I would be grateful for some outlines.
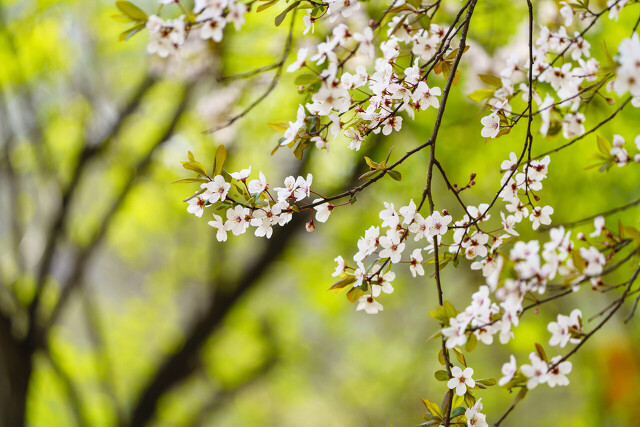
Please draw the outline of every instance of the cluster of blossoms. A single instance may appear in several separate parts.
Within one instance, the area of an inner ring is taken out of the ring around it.
[[[379,44],[382,56],[375,59],[374,71],[370,75],[364,65],[359,65],[353,74],[345,71],[339,74],[346,59],[339,58],[336,49],[341,48],[352,53],[359,51],[372,60],[375,56],[373,28],[367,27],[361,33],[352,32],[344,22],[336,26],[324,42],[317,45],[315,54],[308,58],[308,48],[302,48],[298,51],[297,58],[286,70],[293,73],[303,67],[311,69],[318,75],[318,82],[310,86],[313,91],[311,102],[299,107],[296,122],[290,122],[281,141],[281,145],[293,145],[296,141],[307,139],[314,143],[317,148],[329,148],[328,135],[336,136],[342,132],[349,139],[349,149],[359,150],[363,140],[370,132],[388,134],[401,129],[403,118],[398,114],[403,111],[413,118],[414,112],[439,107],[438,97],[442,94],[440,87],[429,87],[421,73],[420,59],[426,61],[432,59],[445,36],[445,30],[433,23],[429,29],[415,29],[406,24],[397,31],[399,14],[390,23],[389,38]],[[413,65],[402,69],[404,76],[396,74],[397,60],[406,45],[405,51],[416,53],[418,57]],[[311,64],[326,67],[320,72],[312,69]],[[310,128],[305,123],[320,124]]]
[[[569,232],[565,232],[563,226],[550,230],[550,240],[544,243],[541,252],[540,243],[536,240],[527,242],[517,241],[510,250],[508,258],[496,252],[491,261],[485,263],[490,270],[486,278],[487,284],[480,287],[479,291],[473,294],[471,304],[454,317],[445,320],[448,325],[442,331],[448,348],[464,345],[472,335],[484,344],[493,344],[493,335],[499,333],[500,342],[506,344],[513,336],[512,328],[518,326],[520,317],[525,309],[523,305],[526,295],[535,293],[544,294],[549,281],[557,277],[564,278],[567,287],[577,291],[581,282],[590,281],[595,289],[602,283],[600,278],[607,258],[595,246],[575,248]],[[575,310],[570,317],[560,317],[548,328],[554,334],[550,344],[555,345],[556,341],[566,344],[563,337],[581,336],[581,313]],[[508,263],[512,268],[516,277],[506,279],[498,286],[497,278]],[[490,295],[492,291],[499,303],[492,302]]]
[[[409,204],[398,209],[391,203],[384,202],[385,208],[378,214],[382,222],[380,226],[371,226],[357,242],[358,250],[353,258],[357,268],[349,267],[341,256],[336,257],[337,266],[333,276],[347,277],[347,281],[342,281],[344,286],[353,283],[353,290],[360,290],[360,294],[369,293],[360,296],[357,310],[363,310],[369,314],[376,314],[384,308],[375,298],[383,292],[388,294],[392,293],[394,289],[391,283],[395,278],[395,273],[389,270],[393,264],[407,263],[413,277],[424,275],[422,248],[416,248],[411,253],[408,260],[402,261],[402,256],[405,251],[406,245],[405,241],[411,236],[416,243],[425,239],[432,244],[434,240],[439,240],[448,230],[447,225],[452,221],[452,217],[445,212],[444,216],[437,211],[425,218],[418,212],[415,204],[412,199]],[[375,259],[366,268],[363,262],[367,260],[370,256]]]
[[[529,93],[531,89],[532,101],[539,109],[533,114],[539,114],[541,118],[539,132],[546,136],[552,128],[561,128],[564,138],[570,139],[582,135],[585,131],[584,126],[585,116],[579,110],[584,104],[584,99],[580,96],[585,90],[584,82],[595,82],[600,78],[610,78],[600,75],[600,63],[595,59],[590,57],[590,45],[577,30],[570,36],[566,27],[562,26],[556,31],[551,31],[547,26],[542,26],[536,39],[532,57],[513,54],[508,58],[504,67],[497,70],[502,85],[495,89],[487,103],[494,112],[480,120],[483,126],[481,135],[486,138],[496,138],[500,133],[505,134],[519,119],[518,115],[513,120],[511,101],[521,93],[523,101],[528,102]],[[567,26],[572,26],[574,11],[570,6],[565,4],[561,11]],[[533,80],[539,84],[531,88],[527,85],[529,72],[532,73]],[[562,55],[564,59],[563,65],[555,66],[555,60]],[[581,15],[581,19],[586,19],[586,15]],[[569,55],[571,59],[566,58],[565,54]]]
[[[251,168],[228,174],[231,182],[226,182],[224,175],[217,175],[201,185],[201,190],[189,199],[188,212],[201,217],[206,207],[211,206],[218,210],[228,207],[226,211],[226,221],[219,215],[213,214],[214,220],[208,223],[218,231],[216,236],[219,241],[226,241],[229,230],[235,236],[245,233],[250,226],[255,227],[255,236],[271,238],[275,224],[282,226],[292,220],[292,213],[306,208],[300,202],[309,197],[311,193],[312,175],[285,178],[283,187],[273,187],[276,197],[274,198],[264,174],[260,171],[258,179],[247,181],[251,172]],[[321,203],[323,199],[314,199],[316,214],[316,220],[324,223],[335,206],[328,203]],[[230,191],[234,191],[234,197],[230,197]]]
[[[206,40],[210,39],[219,43],[223,37],[223,31],[227,23],[232,23],[238,31],[245,22],[246,5],[235,0],[196,0],[193,11],[195,21],[188,20],[185,14],[175,19],[164,20],[156,15],[149,16],[146,25],[150,40],[147,46],[147,51],[152,54],[156,54],[163,58],[176,53],[185,42],[190,31],[198,31],[201,39]],[[180,3],[176,0],[159,0],[164,5]]]
[[[550,387],[561,386],[566,386],[570,383],[567,375],[572,371],[572,364],[568,361],[563,361],[561,356],[556,356],[547,362],[546,356],[541,357],[537,352],[531,352],[529,358],[531,363],[522,365],[518,371],[515,357],[511,354],[509,362],[504,364],[502,368],[503,376],[498,383],[507,387],[512,384],[524,383],[528,389],[532,389],[541,384],[547,383]]]
[[[625,143],[625,139],[621,136],[617,134],[613,136],[612,146],[609,153],[613,157],[613,161],[615,162],[617,166],[622,167],[626,165],[632,158],[624,147]],[[635,144],[637,148],[638,152],[633,157],[633,161],[640,164],[640,134],[635,139]]]
[[[444,209],[423,217],[413,200],[398,209],[386,201],[379,215],[382,224],[368,228],[358,242],[351,266],[339,255],[333,276],[339,278],[333,289],[349,288],[347,299],[358,303],[356,309],[372,315],[384,310],[378,299],[382,293],[393,294],[397,266],[404,263],[413,277],[425,275],[423,251],[436,252],[436,269],[464,256],[472,270],[481,271],[485,281],[471,297],[471,303],[459,312],[447,301],[432,314],[440,321],[444,351],[481,342],[490,346],[496,335],[503,345],[511,340],[523,314],[534,305],[525,305],[525,299],[545,294],[550,285],[577,292],[586,281],[596,290],[603,285],[601,276],[615,249],[607,257],[580,232],[576,239],[588,243],[578,248],[564,226],[550,229],[548,242],[521,240],[517,229],[527,218],[533,231],[551,224],[552,207],[537,205],[551,157],[531,158],[532,137],[528,136],[529,160],[512,153],[500,166],[504,173],[496,200],[476,206],[465,205],[458,195],[461,189],[452,189],[465,212],[457,222]],[[284,133],[279,146],[296,146],[296,153],[310,145],[330,151],[329,137],[346,136],[349,149],[358,150],[369,133],[388,135],[401,130],[404,119],[430,107],[439,110],[447,95],[429,79],[431,70],[455,82],[457,70],[451,66],[466,50],[455,48],[454,39],[464,24],[457,20],[448,27],[435,24],[427,13],[434,6],[393,1],[381,18],[360,29],[345,19],[362,12],[358,0],[337,0],[297,7],[307,9],[304,33],[315,31],[314,23],[322,18],[333,24],[326,38],[312,49],[299,48],[295,61],[287,66],[287,72],[311,71],[295,79],[306,99],[299,105],[295,120],[279,127]],[[630,92],[632,105],[640,107],[640,43],[637,33],[620,44],[616,62],[604,65],[591,56],[591,47],[578,26],[605,13],[595,14],[582,3],[562,2],[559,12],[565,25],[554,28],[540,26],[525,55],[513,54],[482,80],[494,87],[482,90],[490,113],[481,119],[481,137],[492,139],[507,134],[520,120],[541,117],[537,133],[550,137],[561,133],[565,139],[578,139],[585,134],[585,108],[601,89],[621,95]],[[236,173],[216,175],[202,183],[202,190],[190,199],[188,211],[200,217],[207,206],[226,211],[226,219],[215,213],[209,224],[217,230],[217,240],[226,241],[228,231],[238,236],[253,226],[257,236],[271,237],[274,225],[285,225],[298,211],[314,209],[315,220],[325,223],[336,206],[323,197],[310,201],[312,177],[286,177],[283,187],[270,188],[261,172],[258,179],[249,181],[250,168]],[[148,51],[165,57],[175,52],[184,42],[190,31],[197,28],[202,39],[222,40],[224,26],[231,21],[240,29],[247,7],[232,0],[196,0],[193,23],[183,17],[165,21],[153,15],[146,23],[151,39]],[[534,389],[538,384],[567,385],[572,365],[558,355],[549,360],[540,348],[529,356],[530,363],[518,367],[514,355],[502,368],[501,386]],[[473,372],[459,356],[466,369],[448,366],[447,387],[466,403],[467,410],[454,412],[471,426],[487,426],[481,402],[469,390],[491,382],[472,378]],[[548,324],[551,347],[579,343],[583,340],[582,313],[577,309]],[[623,137],[614,134],[613,143],[606,146],[607,161],[623,166],[632,160],[640,162],[640,154],[629,155]],[[628,0],[608,0],[609,19],[616,19]],[[604,218],[598,217],[591,237],[599,237],[605,228]],[[505,204],[497,216],[488,214],[498,200]],[[521,114],[513,113],[521,99],[528,107]],[[621,243],[607,232],[608,243]],[[306,225],[309,232],[314,228],[313,220]],[[472,11],[475,0],[464,5]],[[640,152],[640,135],[634,141]],[[382,23],[388,25],[385,38]],[[412,240],[418,247],[409,250]]]
[[[613,88],[620,96],[629,91],[633,97],[640,97],[640,40],[637,33],[634,32],[633,36],[622,41],[618,47],[619,53],[619,65],[616,71],[617,77],[613,84]]]

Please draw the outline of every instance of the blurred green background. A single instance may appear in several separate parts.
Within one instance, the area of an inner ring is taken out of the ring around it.
[[[422,422],[421,396],[439,402],[446,389],[433,378],[440,343],[426,340],[439,326],[427,313],[437,305],[435,283],[428,277],[412,279],[407,268],[396,280],[394,293],[381,299],[386,310],[373,317],[356,311],[343,295],[330,292],[335,255],[350,259],[365,228],[377,224],[383,200],[402,206],[421,196],[428,153],[420,153],[401,166],[402,182],[384,179],[358,197],[356,205],[334,211],[329,221],[308,234],[299,222],[268,241],[247,234],[219,245],[206,221],[187,214],[184,200],[196,187],[169,183],[189,174],[179,166],[190,149],[204,165],[211,165],[217,144],[225,144],[230,153],[226,169],[233,171],[252,165],[254,177],[262,169],[274,183],[297,171],[299,163],[287,148],[269,156],[279,137],[266,122],[292,120],[302,97],[296,93],[292,75],[284,75],[275,91],[254,112],[227,129],[211,135],[202,134],[257,98],[269,85],[271,74],[221,83],[216,77],[247,71],[277,61],[285,41],[286,24],[274,31],[272,20],[283,8],[278,6],[258,15],[250,13],[243,31],[227,30],[221,45],[189,44],[186,66],[147,57],[145,32],[121,43],[117,37],[127,26],[110,18],[117,12],[111,1],[0,1],[0,286],[0,307],[8,320],[1,325],[15,338],[28,333],[28,306],[40,279],[44,285],[38,323],[51,326],[33,353],[25,413],[28,426],[100,426],[137,425],[135,419],[156,426],[406,426]],[[626,325],[616,318],[574,358],[569,388],[551,389],[542,386],[530,393],[503,426],[632,426],[640,419],[640,347],[637,319]],[[464,68],[462,82],[452,93],[438,143],[438,155],[453,181],[465,185],[471,172],[477,173],[476,187],[461,194],[468,204],[487,203],[498,188],[500,162],[521,149],[523,129],[486,144],[480,136],[481,106],[465,97],[472,90]],[[555,207],[554,223],[568,222],[626,203],[640,195],[640,170],[635,163],[603,173],[585,169],[596,150],[595,135],[553,156],[541,203]],[[510,345],[480,346],[466,358],[479,377],[500,377],[500,368],[513,352],[522,364],[536,342],[547,343],[546,322],[579,306],[587,319],[608,305],[615,293],[601,295],[585,290],[525,315]],[[526,5],[508,1],[480,1],[471,26],[470,55],[487,58],[518,38]],[[330,153],[314,151],[307,162],[317,192],[331,195],[365,170],[362,153],[352,153],[340,139],[332,143]],[[436,113],[429,109],[391,137],[366,141],[362,149],[379,160],[395,145],[393,158],[427,139]],[[445,297],[462,309],[483,279],[464,262],[444,270]],[[603,57],[602,37],[611,51],[630,31],[638,14],[637,6],[615,22],[596,27],[591,37],[593,56]],[[630,142],[636,136],[639,113],[631,108],[601,130],[604,136],[620,133]],[[489,421],[495,421],[514,397],[496,387],[480,392]],[[16,395],[8,375],[14,368],[4,343],[0,399],[5,412]],[[459,218],[461,212],[438,179],[435,205]],[[589,106],[587,129],[614,109],[600,99]],[[562,141],[535,136],[534,154],[556,147]],[[608,219],[607,224],[616,229],[617,218],[637,227],[637,209]],[[46,277],[38,278],[48,249],[53,251]],[[137,2],[151,14],[157,1]],[[523,237],[545,239],[544,234],[531,232]],[[383,4],[366,4],[370,11],[381,10]],[[309,43],[299,36],[293,48]],[[299,14],[296,35],[304,29]]]

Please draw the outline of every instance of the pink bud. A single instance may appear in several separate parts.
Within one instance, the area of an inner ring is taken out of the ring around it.
[[[315,226],[313,220],[312,220],[307,223],[306,224],[306,231],[309,232],[313,232],[315,230]]]

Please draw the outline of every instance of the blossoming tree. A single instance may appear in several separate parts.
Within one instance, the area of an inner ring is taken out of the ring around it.
[[[593,56],[588,34],[604,20],[615,20],[631,11],[636,2],[627,0],[549,2],[522,0],[524,37],[508,46],[500,57],[492,58],[492,73],[482,72],[473,53],[474,11],[484,0],[394,0],[382,2],[291,0],[196,0],[194,4],[180,0],[161,0],[156,14],[149,15],[133,3],[119,0],[120,20],[135,23],[122,38],[146,31],[149,54],[180,60],[190,39],[219,42],[231,32],[242,32],[246,14],[259,14],[268,8],[280,8],[274,26],[288,25],[288,35],[279,62],[231,77],[238,80],[273,71],[272,83],[244,109],[207,133],[215,133],[240,120],[261,121],[260,104],[273,92],[284,72],[296,75],[290,96],[300,99],[296,117],[268,124],[281,135],[274,150],[288,150],[301,162],[315,150],[328,157],[334,144],[346,144],[350,150],[365,151],[372,145],[384,147],[384,158],[358,157],[369,169],[356,184],[331,195],[316,187],[313,175],[288,176],[283,183],[275,182],[249,164],[240,171],[226,170],[227,149],[220,144],[209,170],[191,152],[182,166],[193,174],[179,181],[195,187],[185,200],[187,212],[206,219],[220,242],[248,232],[271,240],[275,229],[303,217],[307,231],[321,233],[331,226],[332,211],[350,209],[361,193],[371,192],[387,176],[414,189],[415,199],[385,202],[377,223],[367,224],[352,254],[336,254],[333,290],[343,291],[358,312],[382,315],[385,300],[393,298],[395,274],[405,269],[414,277],[425,276],[436,284],[435,298],[429,314],[439,323],[439,360],[443,368],[433,375],[443,383],[441,395],[422,399],[426,407],[423,425],[488,425],[487,418],[499,426],[529,391],[539,386],[568,386],[572,369],[571,359],[617,312],[627,310],[626,321],[632,318],[640,297],[638,255],[640,251],[638,224],[607,221],[611,215],[640,205],[637,199],[564,224],[553,223],[554,207],[545,202],[543,186],[556,153],[586,141],[596,141],[597,152],[593,166],[601,171],[625,167],[635,174],[640,160],[640,136],[601,133],[601,128],[640,107],[640,42],[636,23],[617,47],[608,43]],[[475,125],[478,141],[518,148],[496,167],[503,175],[491,193],[473,195],[485,201],[474,206],[464,200],[476,187],[476,173],[462,186],[450,180],[451,171],[438,158],[438,147],[454,143],[462,153],[471,141],[453,141],[444,122],[449,97],[475,79],[475,89],[466,93],[481,113]],[[530,342],[530,355],[510,355],[510,360],[479,378],[464,356],[482,345],[508,344],[532,311],[576,292],[592,292],[594,300],[611,291],[618,294],[615,300],[597,315],[597,324],[587,327],[580,307],[558,316],[548,324],[548,343]],[[431,110],[436,117],[427,124],[431,135],[400,155],[384,143],[386,135],[401,134],[407,122],[424,120],[423,110]],[[457,298],[450,284],[441,279],[441,270],[468,267],[483,277],[470,301]],[[483,413],[482,390],[495,385],[518,393],[505,414]],[[422,165],[425,181],[418,186],[401,180],[406,160],[426,152],[429,160]],[[605,118],[590,118],[590,107],[600,102],[610,108]],[[435,201],[433,184],[437,179],[446,185],[448,197]],[[594,232],[572,234],[571,227],[593,221]],[[537,230],[536,239],[521,239],[521,231]],[[622,283],[613,282],[609,277],[622,271],[626,276]],[[312,45],[304,41],[313,35],[323,41]]]

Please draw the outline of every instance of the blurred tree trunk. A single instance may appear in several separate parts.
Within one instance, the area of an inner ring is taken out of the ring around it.
[[[1,314],[0,329],[0,425],[4,427],[20,427],[25,425],[26,403],[27,393],[32,371],[32,360],[29,350],[25,344],[14,337],[11,328],[11,321]]]

